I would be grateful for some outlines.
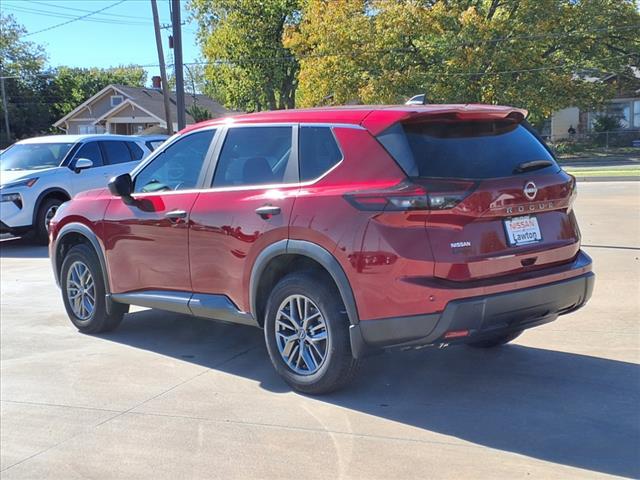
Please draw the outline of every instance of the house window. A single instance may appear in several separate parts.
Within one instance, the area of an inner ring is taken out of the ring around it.
[[[111,107],[114,107],[122,103],[123,101],[123,96],[121,95],[112,95],[110,98],[110,103]]]
[[[640,100],[635,100],[633,103],[633,123],[635,128],[640,128]]]
[[[634,113],[632,117],[632,103],[634,107],[638,102],[624,101],[613,101],[606,105],[605,109],[599,112],[590,112],[588,116],[588,125],[591,132],[594,128],[595,122],[599,116],[608,116],[617,118],[619,121],[621,129],[630,129],[634,125],[639,125],[640,119],[636,120],[636,114],[637,110],[634,108]]]

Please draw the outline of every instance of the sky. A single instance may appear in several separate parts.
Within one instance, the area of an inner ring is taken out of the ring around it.
[[[105,68],[131,64],[142,65],[158,65],[150,0],[127,0],[101,12],[76,21],[79,17],[115,4],[118,0],[0,0],[0,9],[3,14],[12,14],[30,33],[53,27],[49,30],[32,34],[24,39],[41,45],[47,54],[49,66],[96,67]],[[181,14],[183,22],[188,22],[182,27],[183,45],[183,58],[185,63],[196,61],[201,55],[195,39],[196,27],[195,22],[190,22],[185,6],[186,2],[181,0]],[[170,23],[169,0],[157,0],[161,25]],[[170,28],[162,30],[165,59],[174,52],[168,48],[168,37],[171,32]],[[152,75],[159,75],[159,67],[147,67],[149,83]],[[69,24],[55,26],[64,22]]]

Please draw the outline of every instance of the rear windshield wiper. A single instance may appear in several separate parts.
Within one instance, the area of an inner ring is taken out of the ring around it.
[[[519,164],[513,171],[514,174],[541,169],[554,165],[550,160],[534,160],[532,161],[524,162]]]

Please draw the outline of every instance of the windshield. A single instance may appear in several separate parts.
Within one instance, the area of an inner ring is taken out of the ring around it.
[[[480,122],[461,122],[449,123],[431,122],[408,124],[398,124],[384,132],[378,137],[389,153],[394,157],[409,176],[451,178],[483,179],[512,176],[523,164],[531,162],[541,162],[540,166],[554,169],[558,168],[552,156],[542,143],[524,126],[504,121],[484,121]]]
[[[36,170],[54,167],[58,167],[72,146],[72,143],[38,143],[36,144],[15,144],[0,154],[0,170],[4,171],[25,170]]]

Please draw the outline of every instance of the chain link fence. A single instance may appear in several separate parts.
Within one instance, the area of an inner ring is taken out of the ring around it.
[[[637,150],[640,155],[640,129],[627,129],[611,131],[575,133],[558,136],[548,135],[544,137],[547,143],[559,154],[564,154],[579,153],[585,151],[601,151],[604,153],[614,153],[614,151],[633,153]]]

